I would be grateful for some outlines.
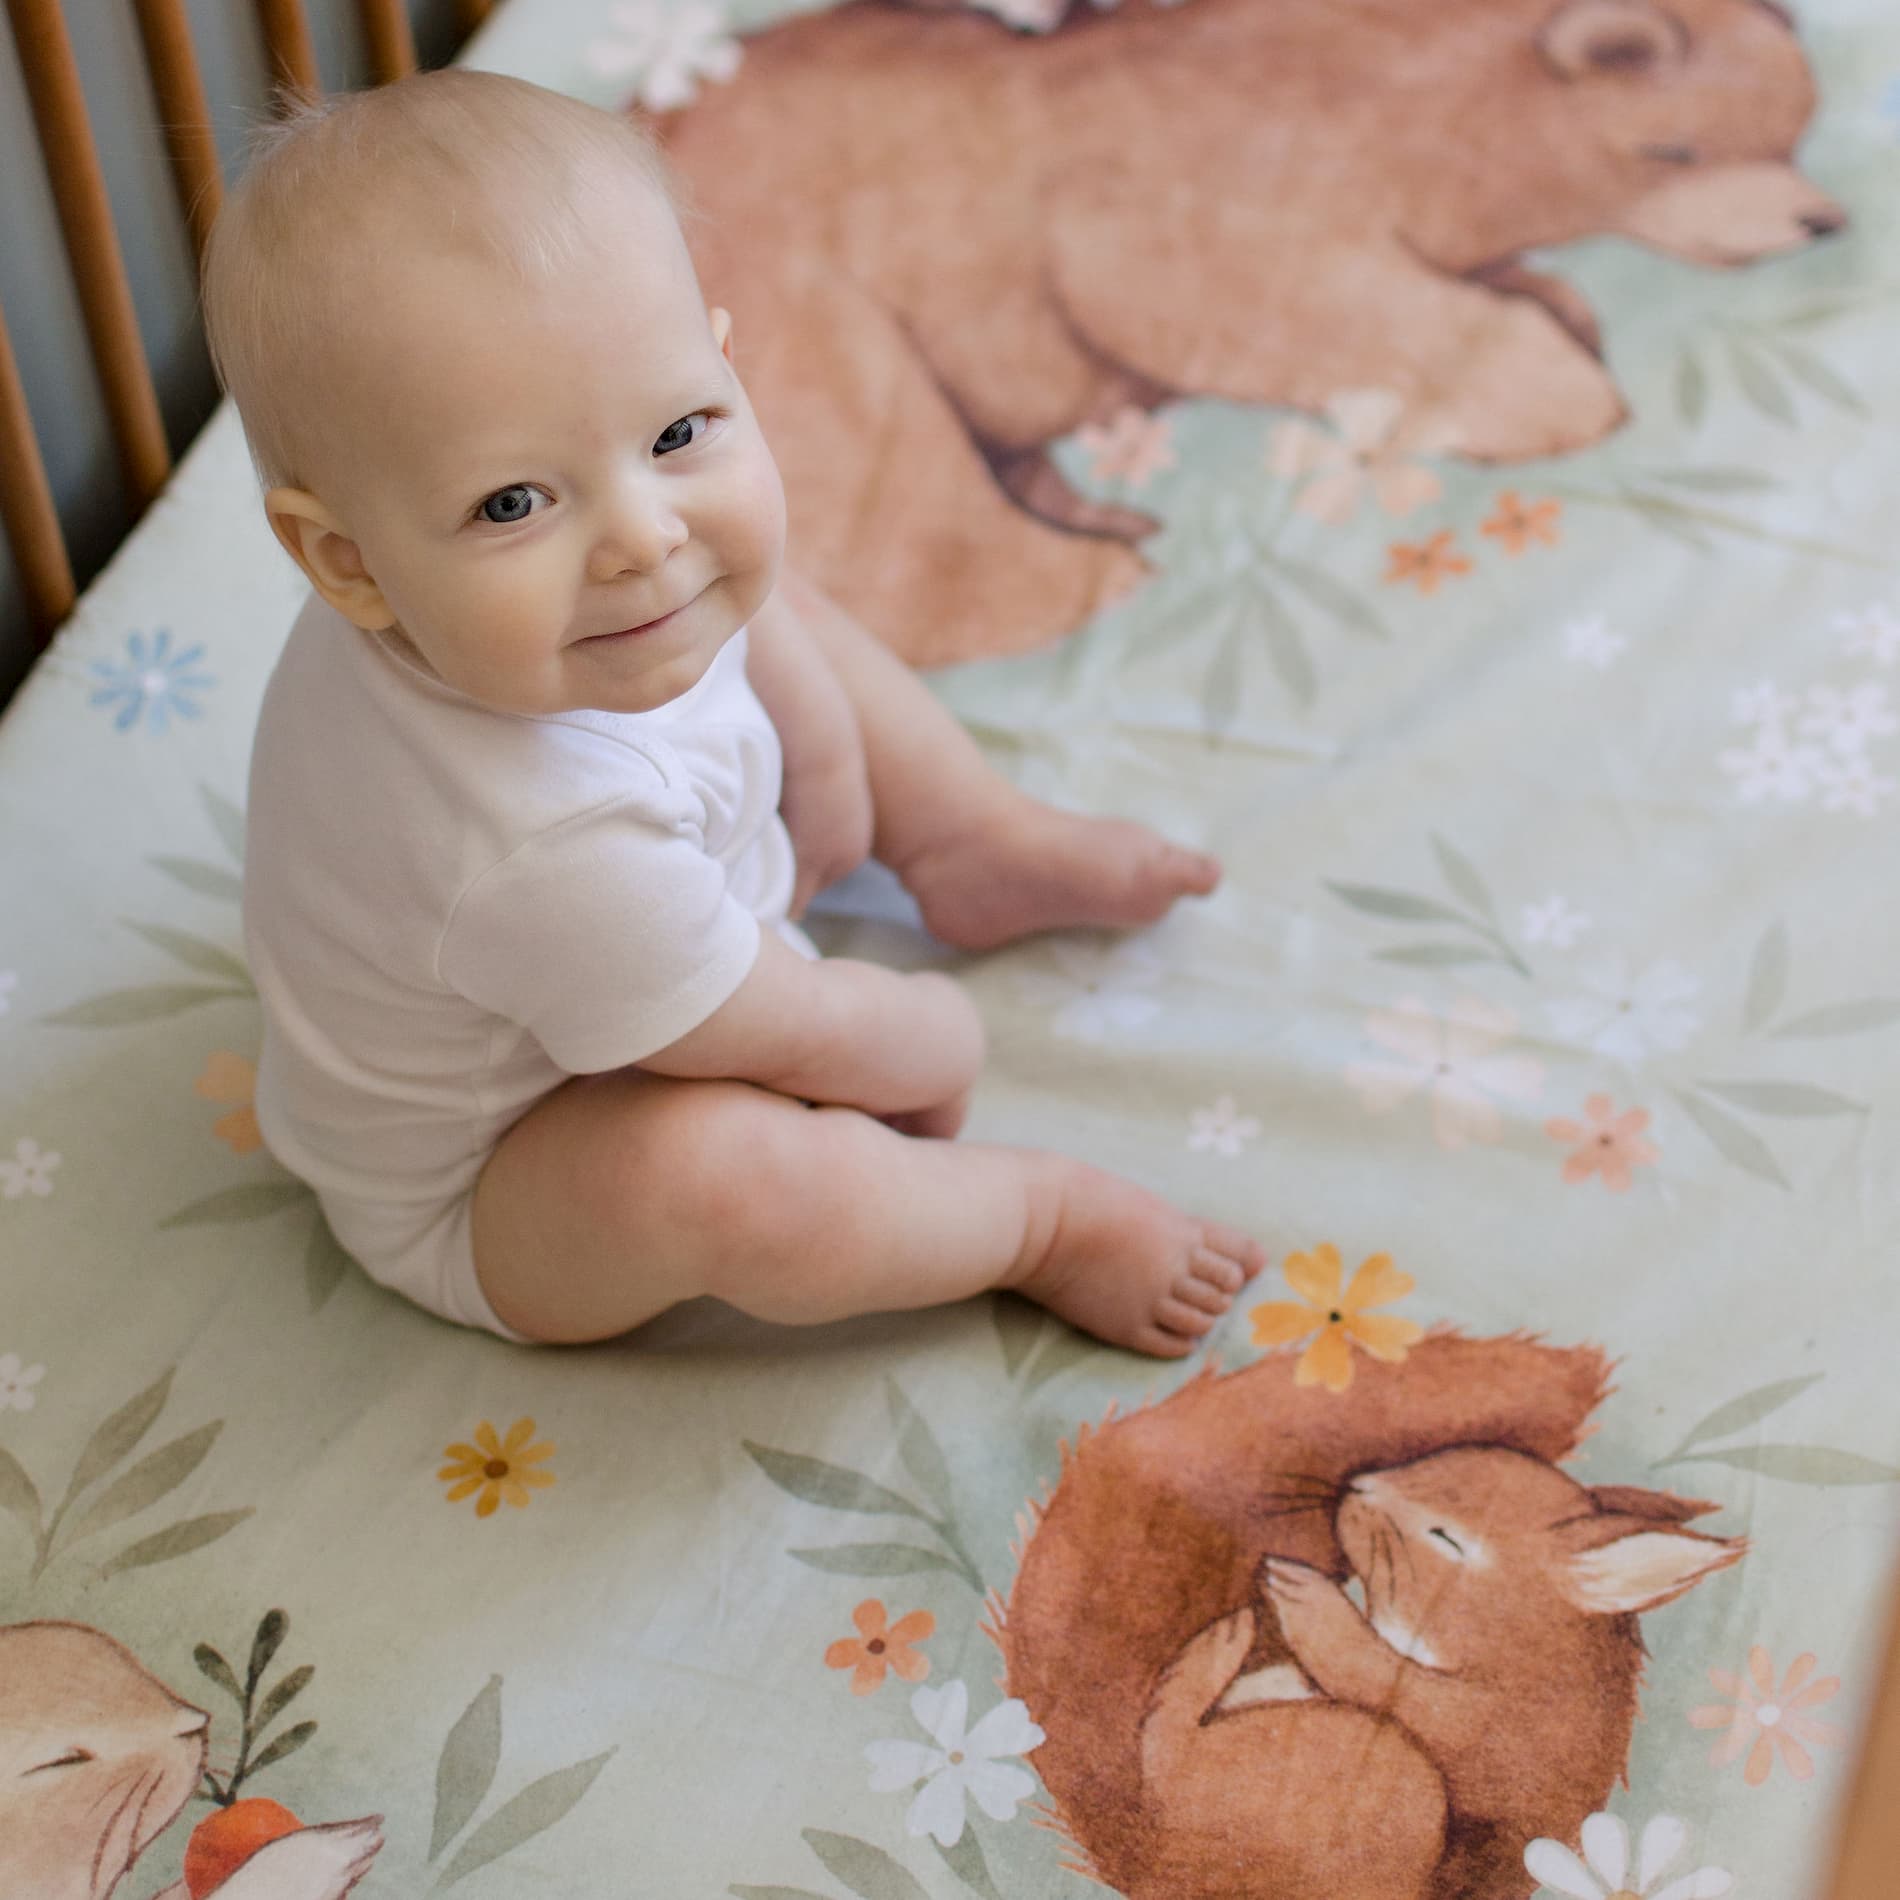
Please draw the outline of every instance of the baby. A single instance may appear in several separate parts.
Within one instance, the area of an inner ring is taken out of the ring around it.
[[[296,108],[256,158],[221,215],[205,266],[205,310],[216,364],[241,414],[274,532],[314,587],[267,689],[252,758],[244,931],[266,1021],[256,1111],[270,1150],[317,1191],[336,1235],[372,1276],[434,1313],[518,1340],[580,1342],[615,1335],[701,1294],[783,1324],[929,1305],[1010,1287],[1108,1340],[1164,1356],[1187,1353],[1264,1263],[1257,1244],[1076,1159],[956,1141],[985,1052],[978,1013],[953,979],[820,956],[795,922],[814,893],[874,854],[906,884],[936,938],[972,950],[1064,925],[1135,926],[1216,885],[1218,864],[1131,824],[1080,818],[1034,802],[992,772],[957,721],[896,658],[817,590],[781,568],[787,525],[780,479],[735,369],[732,319],[702,300],[663,154],[637,124],[500,75],[450,70]]]

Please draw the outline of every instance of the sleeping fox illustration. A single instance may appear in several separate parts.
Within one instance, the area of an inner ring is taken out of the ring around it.
[[[198,1784],[205,1760],[209,1716],[168,1691],[126,1648],[87,1625],[48,1621],[0,1627],[0,1894],[8,1900],[108,1900],[149,1844],[180,1814]],[[188,1878],[166,1887],[161,1900],[343,1900],[381,1847],[379,1816],[340,1824],[299,1828],[267,1843],[212,1888]]]
[[[1559,1470],[1604,1394],[1605,1362],[1596,1350],[1433,1334],[1397,1366],[1364,1362],[1347,1396],[1295,1385],[1293,1361],[1280,1355],[1223,1378],[1207,1373],[1151,1409],[1082,1434],[1033,1526],[998,1636],[1009,1688],[1047,1733],[1033,1760],[1092,1875],[1135,1900],[1520,1900],[1535,1888],[1522,1855],[1538,1835],[1571,1841],[1625,1770],[1644,1652],[1636,1620],[1744,1556],[1745,1543],[1684,1528],[1714,1506],[1626,1486],[1587,1487]]]

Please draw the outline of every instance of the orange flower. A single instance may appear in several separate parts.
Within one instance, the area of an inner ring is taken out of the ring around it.
[[[1581,1183],[1600,1171],[1606,1187],[1613,1192],[1625,1192],[1631,1187],[1631,1168],[1655,1163],[1659,1150],[1641,1136],[1650,1119],[1648,1111],[1635,1108],[1615,1117],[1611,1097],[1595,1093],[1585,1101],[1588,1127],[1560,1117],[1546,1122],[1546,1132],[1554,1141],[1575,1144],[1561,1171],[1566,1183]]]
[[[1494,515],[1481,526],[1481,532],[1502,542],[1509,554],[1516,556],[1534,541],[1556,546],[1559,539],[1556,524],[1562,513],[1561,502],[1549,499],[1529,504],[1523,503],[1515,491],[1505,491],[1498,498]]]
[[[1350,1285],[1341,1293],[1342,1264],[1337,1246],[1323,1242],[1310,1254],[1290,1254],[1282,1265],[1288,1282],[1304,1303],[1268,1302],[1252,1309],[1254,1344],[1266,1347],[1289,1345],[1318,1332],[1300,1359],[1295,1384],[1323,1383],[1333,1393],[1343,1392],[1352,1380],[1351,1343],[1356,1343],[1378,1360],[1400,1362],[1424,1332],[1422,1326],[1406,1318],[1373,1315],[1369,1309],[1403,1298],[1414,1289],[1414,1279],[1394,1268],[1388,1254],[1370,1256],[1358,1268]]]
[[[209,1055],[203,1072],[194,1085],[194,1091],[204,1098],[219,1103],[236,1103],[237,1107],[214,1123],[212,1132],[239,1154],[253,1153],[263,1145],[254,1110],[256,1065],[233,1052],[220,1050]]]
[[[1422,594],[1431,595],[1445,578],[1472,572],[1472,563],[1452,548],[1453,532],[1442,529],[1422,544],[1395,543],[1388,550],[1390,564],[1383,580],[1388,584],[1415,582]]]
[[[480,1490],[475,1512],[479,1519],[493,1515],[504,1496],[511,1506],[522,1509],[529,1501],[529,1488],[555,1484],[555,1474],[531,1468],[554,1453],[555,1447],[548,1443],[529,1445],[535,1429],[533,1418],[521,1418],[510,1429],[505,1440],[499,1439],[491,1422],[483,1421],[474,1434],[477,1444],[453,1443],[443,1453],[453,1461],[438,1471],[438,1479],[452,1483],[444,1501],[455,1503]]]
[[[861,1637],[837,1640],[825,1650],[825,1666],[835,1669],[854,1668],[850,1691],[856,1696],[868,1695],[883,1683],[887,1670],[894,1669],[902,1680],[916,1683],[929,1675],[930,1661],[911,1646],[935,1632],[934,1614],[926,1610],[915,1610],[887,1627],[887,1612],[882,1600],[866,1599],[851,1614]]]
[[[1830,1677],[1808,1683],[1817,1658],[1809,1652],[1797,1657],[1777,1689],[1771,1656],[1763,1647],[1754,1646],[1749,1653],[1749,1682],[1712,1667],[1709,1678],[1730,1703],[1695,1708],[1688,1719],[1700,1729],[1728,1728],[1729,1734],[1718,1742],[1710,1757],[1713,1766],[1727,1766],[1747,1751],[1744,1779],[1748,1786],[1760,1786],[1771,1773],[1777,1745],[1789,1770],[1798,1781],[1812,1777],[1814,1763],[1803,1743],[1826,1746],[1839,1742],[1839,1731],[1813,1719],[1805,1712],[1837,1694],[1840,1678]]]

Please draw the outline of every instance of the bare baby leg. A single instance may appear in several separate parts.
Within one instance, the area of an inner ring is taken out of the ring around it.
[[[992,769],[969,734],[914,673],[850,615],[804,578],[787,570],[779,583],[850,697],[862,733],[876,813],[873,854],[895,872],[917,900],[928,928],[942,941],[971,951],[991,948],[1035,932],[1076,926],[1135,927],[1160,919],[1182,896],[1209,894],[1221,877],[1216,859],[1171,843],[1143,825],[1066,813],[1023,794]]]
[[[910,1138],[853,1109],[807,1107],[747,1083],[675,1080],[627,1070],[572,1080],[538,1103],[502,1140],[478,1181],[472,1219],[478,1279],[503,1322],[536,1340],[571,1343],[616,1336],[684,1300],[708,1294],[767,1321],[796,1325],[952,1302],[991,1288],[1012,1288],[1109,1342],[1172,1358],[1189,1352],[1264,1265],[1264,1252],[1243,1233],[1184,1214],[1142,1189],[1080,1162],[1040,1151]]]

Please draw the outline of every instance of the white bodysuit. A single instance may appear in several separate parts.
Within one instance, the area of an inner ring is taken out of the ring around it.
[[[270,1152],[316,1190],[337,1237],[373,1277],[438,1315],[510,1336],[475,1281],[468,1212],[476,1177],[504,1130],[567,1077],[634,1064],[685,1035],[728,999],[753,966],[762,924],[817,954],[786,916],[794,884],[794,852],[778,812],[782,759],[776,733],[746,678],[746,631],[731,637],[697,686],[652,712],[522,716],[491,711],[427,673],[388,637],[361,632],[314,595],[297,620],[263,698],[251,767],[244,900],[245,944],[265,1015],[255,1110]]]

